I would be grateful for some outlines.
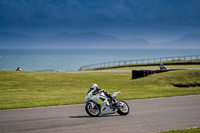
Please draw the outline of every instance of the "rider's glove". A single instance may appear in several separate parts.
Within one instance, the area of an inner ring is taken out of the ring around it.
[[[102,89],[98,92],[102,93],[100,92],[106,92]]]

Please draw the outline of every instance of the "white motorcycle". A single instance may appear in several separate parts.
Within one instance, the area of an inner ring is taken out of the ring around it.
[[[109,98],[102,92],[99,94],[93,95],[93,91],[89,92],[88,93],[85,97],[85,102],[86,104],[85,109],[88,114],[93,117],[96,117],[100,115],[109,114],[113,114],[117,112],[118,114],[123,115],[127,115],[129,112],[129,108],[128,104],[124,101],[120,100],[116,101],[116,105],[114,106],[109,102]],[[115,98],[122,92],[118,91],[120,92],[114,92],[112,95],[113,98]]]

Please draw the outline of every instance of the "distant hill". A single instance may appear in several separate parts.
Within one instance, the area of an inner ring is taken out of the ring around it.
[[[95,32],[82,33],[70,34],[65,32],[58,35],[53,38],[54,43],[57,43],[63,46],[69,45],[73,45],[75,47],[81,47],[98,48],[131,48],[142,47],[148,45],[150,44],[145,40],[141,39],[134,38],[136,39],[125,40],[121,40],[113,36],[109,35],[107,35],[99,34]]]
[[[1,34],[0,32],[0,48],[200,48],[200,35],[196,34],[188,34],[175,40],[167,42],[152,44],[151,44],[147,41],[144,39],[139,38],[135,38],[123,40],[120,39],[110,35],[99,34],[95,32],[80,33],[72,34],[65,32],[58,34],[55,36],[51,36],[31,35],[27,35],[23,34],[6,32],[2,32]]]
[[[60,45],[62,47],[94,47],[94,48],[99,47],[104,47],[110,44],[117,44],[119,41],[120,40],[114,37],[109,35],[104,35],[93,32],[83,33],[70,34],[65,32],[60,34],[59,34],[52,38],[52,41],[56,44]]]
[[[140,48],[149,47],[150,43],[147,41],[143,39],[135,38],[127,40],[121,40],[113,36],[109,35],[99,34],[95,32],[80,33],[72,34],[64,32],[59,34],[55,36],[43,36],[33,35],[35,36],[25,35],[16,33],[2,32],[4,33],[0,33],[0,43],[1,41],[0,47],[16,47],[33,48],[31,47],[40,48]]]
[[[173,48],[200,48],[200,35],[196,34],[188,34],[176,40],[175,40],[169,42],[159,43],[155,44],[155,46],[165,48],[170,48],[168,47]]]

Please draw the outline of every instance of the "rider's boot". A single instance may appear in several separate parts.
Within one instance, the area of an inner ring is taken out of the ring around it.
[[[117,104],[116,100],[114,98],[113,101],[113,105],[112,103],[113,107],[113,111],[118,107]]]

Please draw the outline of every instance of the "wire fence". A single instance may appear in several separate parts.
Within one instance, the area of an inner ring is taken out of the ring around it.
[[[87,65],[85,66],[81,66],[79,70],[79,71],[91,69],[95,69],[109,67],[123,66],[128,65],[146,64],[149,63],[159,63],[167,61],[184,60],[182,61],[191,60],[195,60],[200,59],[200,55],[189,55],[185,56],[177,56],[169,57],[153,58],[146,59],[130,60],[116,61],[110,62],[106,62],[94,64]]]

